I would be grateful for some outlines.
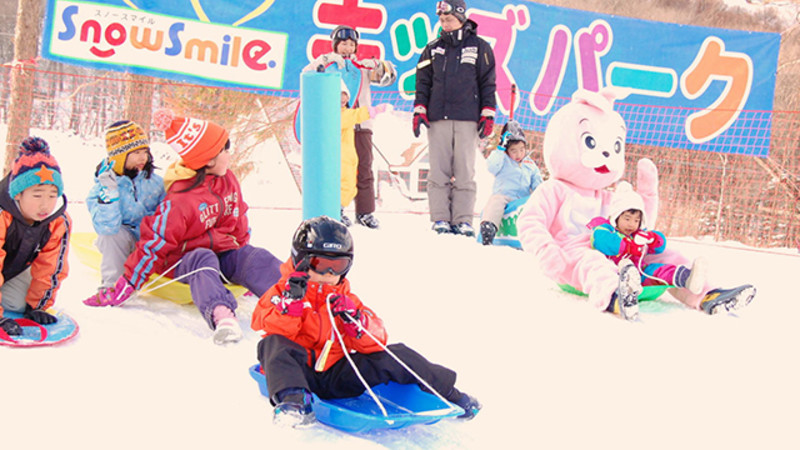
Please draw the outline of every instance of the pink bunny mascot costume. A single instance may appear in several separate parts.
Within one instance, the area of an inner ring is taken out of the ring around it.
[[[625,171],[625,146],[626,126],[621,116],[613,110],[615,93],[607,88],[598,93],[584,90],[575,91],[570,102],[553,115],[546,129],[543,146],[543,158],[551,177],[540,185],[526,204],[517,221],[520,239],[523,249],[536,255],[545,274],[561,284],[567,284],[588,294],[590,303],[598,309],[606,311],[620,283],[619,269],[603,254],[590,248],[590,230],[586,225],[595,217],[608,215],[612,192],[608,189],[621,179]],[[670,293],[687,306],[699,309],[707,294],[726,298],[719,309],[716,301],[702,308],[709,313],[738,308],[750,302],[756,290],[748,285],[729,290],[711,290],[707,283],[700,294],[693,294],[686,289],[671,289]],[[637,191],[644,201],[645,214],[652,225],[656,224],[658,209],[658,170],[651,160],[642,158],[637,163]],[[688,260],[676,252],[668,250],[658,255],[645,255],[648,263],[667,261],[673,264],[687,264]]]

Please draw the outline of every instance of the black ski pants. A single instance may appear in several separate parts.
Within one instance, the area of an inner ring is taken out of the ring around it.
[[[359,396],[366,390],[347,360],[343,358],[323,372],[317,372],[307,364],[308,358],[308,351],[298,344],[281,335],[268,335],[259,342],[257,355],[266,376],[270,399],[275,404],[276,393],[288,388],[304,388],[314,393],[322,399],[343,398]],[[354,353],[349,355],[370,387],[392,381],[401,384],[421,383],[384,350],[370,354]],[[387,348],[445,398],[453,391],[457,373],[447,368],[431,363],[418,353],[402,344],[391,344]]]

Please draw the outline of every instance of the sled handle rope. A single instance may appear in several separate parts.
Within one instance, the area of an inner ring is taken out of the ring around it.
[[[174,264],[167,270],[143,286],[139,293],[141,294],[145,294],[181,280],[201,271],[210,270],[218,273],[226,284],[233,284],[218,270],[211,267],[202,267],[170,280],[150,288],[150,286],[173,270],[176,266],[182,262],[182,260],[180,260]]]
[[[347,348],[346,347],[341,333],[335,325],[334,317],[330,306],[330,302],[326,300],[326,307],[331,325],[343,350],[344,355],[348,362],[350,364],[358,378],[380,410],[384,417],[388,417],[388,413],[382,403],[363,377],[350,356]],[[357,323],[359,329],[363,329],[360,323]],[[378,342],[371,334],[368,334],[372,339]],[[352,319],[348,314],[347,316],[351,321]]]
[[[40,334],[40,338],[35,342],[42,342],[47,338],[48,334],[47,329],[42,325],[32,320],[23,318],[14,319],[14,321],[22,327],[35,327],[39,329]],[[10,342],[18,342],[18,340],[14,338],[9,335],[0,327],[0,339]]]
[[[407,365],[364,327],[360,322],[355,320],[349,314],[345,313],[344,314],[348,320],[356,324],[360,331],[367,335],[414,377],[449,408],[455,410],[452,404],[448,401],[435,389],[427,382]],[[330,303],[326,301],[326,306],[331,323],[341,346],[345,357],[366,389],[370,396],[377,405],[385,417],[389,416],[383,405],[363,377],[349,355],[349,351],[345,345],[342,335],[338,328],[334,324],[334,320],[332,312],[330,308]]]

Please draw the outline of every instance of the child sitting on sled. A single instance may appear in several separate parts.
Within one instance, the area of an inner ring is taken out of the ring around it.
[[[530,195],[542,181],[541,173],[538,167],[527,155],[526,139],[522,128],[518,122],[511,120],[502,129],[500,141],[497,147],[486,160],[488,170],[495,176],[492,194],[483,210],[480,228],[483,245],[491,245],[498,230],[505,208],[508,203]]]
[[[249,245],[250,233],[247,215],[248,205],[244,202],[237,178],[229,168],[230,142],[227,130],[212,122],[193,118],[175,117],[170,110],[158,110],[154,116],[156,128],[164,130],[167,141],[181,158],[169,166],[165,175],[166,195],[154,214],[143,219],[140,226],[141,235],[134,252],[126,261],[124,274],[120,276],[113,287],[106,288],[83,302],[90,306],[119,306],[142,287],[152,273],[174,276],[189,285],[193,301],[214,333],[213,340],[219,345],[242,339],[242,332],[235,316],[237,302],[233,294],[224,286],[223,278],[244,286],[259,297],[280,278],[280,261],[267,250]]]
[[[97,167],[95,174],[95,183],[88,194],[86,202],[97,237],[95,244],[102,256],[100,268],[101,276],[101,289],[111,287],[123,273],[125,261],[133,251],[139,238],[139,226],[142,218],[153,214],[165,195],[163,178],[154,173],[153,159],[148,138],[143,129],[137,124],[129,120],[117,121],[109,126],[106,132],[106,148],[108,155]]]
[[[662,232],[648,229],[644,210],[644,202],[641,196],[633,190],[628,182],[619,182],[610,204],[610,212],[608,218],[596,217],[588,225],[592,229],[591,246],[605,255],[616,264],[628,260],[636,267],[641,275],[641,285],[669,285],[687,289],[694,294],[699,294],[705,285],[707,269],[705,259],[697,258],[690,267],[665,263],[645,263],[646,256],[663,253],[666,247],[666,238]]]
[[[346,276],[352,265],[353,255],[353,240],[346,226],[326,215],[303,221],[293,236],[291,256],[281,267],[282,277],[258,302],[252,317],[252,328],[267,334],[258,344],[258,357],[266,377],[270,400],[274,406],[274,421],[295,426],[310,424],[315,420],[311,392],[324,399],[354,397],[367,390],[354,369],[358,370],[369,387],[392,381],[402,384],[420,383],[414,375],[392,358],[393,354],[449,401],[463,408],[466,412],[459,418],[470,419],[482,408],[478,400],[454,388],[457,373],[447,368],[431,363],[418,353],[402,344],[385,345],[387,337],[382,321],[350,290],[350,284]],[[345,352],[349,355],[355,368],[350,367]],[[340,343],[338,336],[343,340],[345,349]]]
[[[0,181],[0,238],[3,250],[0,265],[2,276],[0,280],[0,328],[5,334],[17,336],[22,334],[22,327],[12,319],[3,317],[4,310],[21,313],[23,317],[44,325],[55,323],[58,318],[45,311],[53,305],[61,282],[66,278],[68,271],[67,257],[71,220],[66,212],[67,202],[63,192],[63,185],[60,168],[54,157],[50,154],[47,142],[39,137],[28,137],[20,144],[19,153],[12,166],[10,173]]]

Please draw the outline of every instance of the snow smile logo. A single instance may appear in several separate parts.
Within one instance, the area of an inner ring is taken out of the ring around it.
[[[288,37],[285,33],[273,32],[208,23],[105,5],[94,5],[72,1],[55,0],[51,37],[49,43],[49,54],[69,60],[93,61],[100,65],[109,64],[143,68],[155,72],[161,71],[178,73],[236,84],[267,88],[282,88],[285,68]]]

